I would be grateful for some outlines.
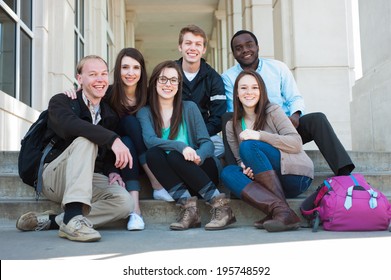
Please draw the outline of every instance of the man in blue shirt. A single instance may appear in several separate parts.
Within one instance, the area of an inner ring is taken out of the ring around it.
[[[265,83],[270,102],[280,105],[290,119],[302,138],[303,144],[314,141],[335,175],[348,175],[355,167],[346,151],[336,135],[326,116],[322,113],[315,113],[305,114],[305,107],[303,98],[298,89],[292,74],[288,67],[282,62],[271,59],[260,58],[258,41],[255,35],[249,31],[245,30],[236,32],[231,40],[231,48],[234,58],[239,64],[232,67],[222,74],[227,98],[227,108],[228,112],[233,112],[233,89],[236,78],[242,70],[251,69],[257,71],[262,77]],[[232,154],[225,140],[226,149],[225,158],[228,164],[234,164]],[[233,115],[225,114],[223,122],[223,136],[225,139],[225,122]]]

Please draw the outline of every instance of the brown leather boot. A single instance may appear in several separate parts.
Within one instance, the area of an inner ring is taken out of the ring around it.
[[[171,230],[185,230],[191,228],[199,228],[201,225],[201,221],[199,211],[197,207],[197,197],[194,196],[182,201],[179,205],[180,205],[181,209],[181,211],[177,220],[177,222],[171,224],[170,227]]]
[[[275,170],[268,170],[270,171],[261,172],[254,175],[254,180],[260,184],[274,194],[279,198],[282,200],[286,200],[285,196],[281,183]]]
[[[212,216],[211,221],[207,224],[205,226],[205,230],[218,230],[225,229],[227,226],[236,222],[236,218],[231,208],[228,204],[230,200],[226,198],[225,194],[219,194],[219,195],[213,198],[210,204],[212,207],[212,211],[211,209]]]
[[[269,214],[267,215],[263,218],[257,221],[256,221],[253,223],[254,227],[255,227],[259,229],[264,229],[264,226],[263,225],[265,221],[273,219],[272,218],[272,216],[273,215]]]
[[[282,200],[274,194],[264,187],[257,182],[253,181],[246,186],[243,190],[241,194],[243,201],[260,210],[267,215],[271,215],[273,219],[268,220],[263,223],[263,227],[268,231],[282,231],[298,229],[300,224],[300,219],[295,213],[292,209],[290,209],[285,200]]]
[[[284,192],[277,174],[275,170],[270,170],[268,171],[262,172],[254,175],[254,179],[263,186],[282,200],[286,202],[286,200]],[[272,217],[270,214],[258,221],[254,222],[254,226],[259,229],[264,229],[264,222],[265,222],[272,219]]]

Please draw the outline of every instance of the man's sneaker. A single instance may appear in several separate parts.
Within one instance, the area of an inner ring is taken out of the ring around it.
[[[65,222],[62,222],[58,233],[59,237],[66,238],[73,241],[87,242],[91,242],[100,240],[101,236],[97,230],[93,229],[92,223],[85,217],[81,215],[77,215],[70,220],[67,225],[63,223]]]
[[[129,217],[129,222],[128,220],[127,229],[130,231],[138,230],[142,230],[145,228],[145,224],[142,217],[136,213],[131,213]]]
[[[62,213],[58,215],[55,217],[55,221],[58,226],[61,226],[62,223],[64,218],[64,212],[62,212]]]
[[[174,200],[171,196],[167,191],[166,189],[162,188],[163,189],[155,190],[153,192],[153,198],[156,200],[162,200],[168,202],[173,202]]]
[[[22,231],[35,231],[48,230],[50,227],[51,222],[49,218],[49,215],[56,215],[55,211],[49,210],[48,210],[42,213],[32,212],[30,212],[26,213],[19,217],[16,223],[16,228]]]

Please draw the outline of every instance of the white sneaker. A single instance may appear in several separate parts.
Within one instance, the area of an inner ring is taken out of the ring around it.
[[[61,226],[62,223],[64,218],[64,212],[62,212],[62,213],[58,215],[55,217],[55,221],[58,226]]]
[[[127,229],[130,231],[138,230],[142,230],[145,228],[145,224],[142,217],[136,213],[131,213],[129,217],[129,222],[128,220]]]
[[[162,200],[168,202],[173,202],[174,200],[171,196],[167,191],[166,189],[162,188],[163,189],[155,190],[153,192],[153,198],[156,200]]]

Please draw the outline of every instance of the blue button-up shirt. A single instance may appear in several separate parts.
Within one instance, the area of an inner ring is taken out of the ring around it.
[[[259,58],[259,64],[256,70],[264,80],[270,102],[280,105],[288,117],[289,116],[296,112],[300,110],[302,115],[304,114],[305,106],[303,98],[298,89],[297,85],[291,72],[284,62],[272,59]],[[227,101],[227,112],[233,112],[233,89],[236,78],[239,74],[243,70],[239,64],[237,64],[226,71],[221,75],[224,82]]]

